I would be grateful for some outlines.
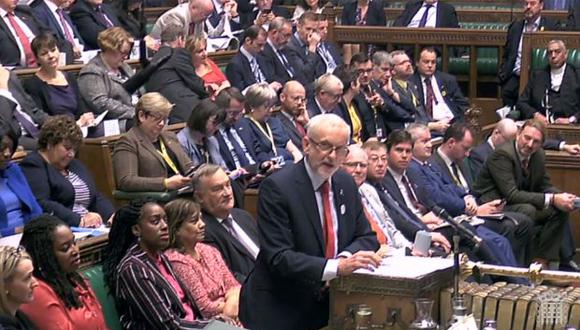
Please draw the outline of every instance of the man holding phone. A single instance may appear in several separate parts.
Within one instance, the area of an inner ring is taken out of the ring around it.
[[[245,28],[252,25],[259,25],[268,31],[268,26],[271,21],[276,17],[283,17],[288,19],[291,17],[291,13],[286,8],[279,6],[273,6],[273,0],[257,0],[254,9],[243,18],[243,24]]]

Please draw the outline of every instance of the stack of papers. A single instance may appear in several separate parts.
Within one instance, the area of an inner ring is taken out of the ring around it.
[[[395,256],[393,257],[385,258],[379,267],[373,271],[362,269],[355,271],[356,274],[369,274],[374,276],[413,279],[417,279],[427,275],[436,271],[447,269],[453,267],[453,259],[428,258],[409,256]]]

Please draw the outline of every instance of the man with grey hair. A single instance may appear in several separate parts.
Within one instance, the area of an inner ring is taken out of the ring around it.
[[[213,164],[205,164],[197,169],[192,178],[192,184],[194,188],[194,196],[202,209],[202,218],[206,225],[204,242],[211,244],[219,250],[230,270],[237,280],[242,284],[254,267],[254,263],[259,251],[259,244],[258,233],[255,221],[249,213],[241,209],[234,208],[234,194],[230,179],[226,173],[220,166]]]
[[[520,111],[522,119],[536,118],[547,123],[568,124],[573,124],[577,123],[580,116],[580,71],[572,64],[567,62],[567,50],[563,41],[559,40],[551,40],[547,46],[547,52],[549,65],[533,72],[527,85],[517,104],[517,109]]]
[[[267,41],[262,52],[264,63],[267,67],[266,71],[272,72],[277,81],[283,84],[290,80],[297,80],[306,83],[303,78],[302,72],[298,65],[287,49],[287,45],[292,35],[292,25],[290,20],[282,17],[275,17],[269,25]]]
[[[315,95],[307,104],[307,109],[308,113],[311,118],[319,114],[334,113],[344,118],[344,114],[342,114],[338,105],[341,99],[343,91],[343,85],[340,79],[332,74],[327,73],[315,80],[314,85]]]
[[[258,200],[258,226],[261,248],[254,270],[243,285],[240,300],[240,319],[245,326],[252,329],[289,329],[314,330],[327,326],[329,311],[328,281],[339,276],[349,275],[357,269],[372,269],[380,264],[380,258],[375,252],[379,247],[376,237],[364,215],[356,184],[351,176],[339,169],[348,153],[350,128],[341,118],[333,114],[322,114],[311,119],[303,143],[305,156],[304,160],[270,176],[262,183]]]

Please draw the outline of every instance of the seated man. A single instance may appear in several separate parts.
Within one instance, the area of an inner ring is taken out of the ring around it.
[[[251,12],[249,12],[242,17],[244,27],[248,27],[255,24],[260,26],[269,31],[271,22],[277,17],[281,17],[287,19],[291,19],[291,14],[288,9],[278,5],[273,5],[273,0],[257,0],[256,5]]]
[[[23,146],[27,150],[35,150],[36,148],[41,126],[50,116],[39,108],[30,96],[26,93],[19,80],[15,72],[11,72],[0,66],[0,125],[6,126],[5,129],[10,129],[19,136],[18,145]]]
[[[440,2],[437,0],[411,0],[413,1],[408,1],[403,12],[397,18],[393,24],[393,26],[419,27],[424,27],[459,28],[459,25],[457,15],[454,6],[445,2]]]
[[[320,14],[318,18],[318,26],[317,30],[320,36],[320,41],[317,47],[317,53],[319,56],[318,66],[316,76],[319,76],[325,73],[333,73],[336,68],[337,67],[344,63],[341,56],[336,46],[327,39],[328,35],[328,29],[329,19],[326,15]]]
[[[546,173],[545,154],[541,148],[545,135],[545,124],[538,120],[528,120],[518,133],[516,139],[499,147],[489,156],[473,186],[473,190],[483,203],[503,197],[507,203],[503,210],[523,213],[529,216],[537,226],[542,226],[537,238],[533,240],[535,247],[532,255],[546,267],[557,269],[559,265],[559,253],[564,233],[569,221],[568,212],[574,209],[574,203],[575,195],[561,192],[551,184],[550,180]]]
[[[341,100],[343,91],[343,85],[340,79],[331,74],[325,74],[316,79],[314,86],[314,97],[307,102],[307,110],[310,118],[320,114],[330,113],[334,113],[344,118],[345,114],[343,114],[338,105]]]
[[[214,30],[215,34],[210,35],[210,37],[218,37],[230,34],[230,35],[234,32],[238,32],[242,29],[241,18],[238,12],[238,4],[236,0],[212,0],[214,9],[207,19],[206,24],[209,30]]]
[[[70,15],[82,38],[85,44],[85,49],[88,50],[100,49],[97,40],[98,34],[108,28],[120,25],[114,9],[110,3],[103,3],[103,0],[78,0],[71,8]]]
[[[267,33],[261,26],[254,25],[245,30],[241,38],[243,41],[238,53],[234,56],[226,68],[226,75],[232,86],[244,91],[248,87],[256,83],[268,82],[273,89],[277,92],[282,86],[280,83],[274,80],[273,72],[267,71],[268,67],[265,63],[266,61],[261,53],[264,49],[266,43]]]
[[[424,106],[427,114],[432,122],[438,123],[434,129],[438,133],[443,134],[446,128],[451,121],[462,120],[464,113],[469,107],[469,102],[463,95],[454,76],[437,70],[437,52],[433,47],[428,47],[421,50],[419,58],[416,62],[416,71],[411,79],[418,88],[418,94],[421,102]]]
[[[521,119],[536,118],[547,123],[568,124],[576,124],[580,114],[580,70],[577,70],[575,66],[566,62],[568,53],[564,43],[560,40],[553,40],[548,43],[547,50],[549,65],[545,68],[533,72],[527,85],[517,104],[517,108],[521,113]]]
[[[430,255],[423,255],[413,247],[413,243],[408,240],[396,227],[392,217],[385,208],[376,190],[373,186],[366,182],[368,169],[368,157],[365,151],[359,145],[349,145],[350,152],[342,166],[343,169],[352,176],[359,189],[364,212],[372,230],[377,234],[377,238],[381,247],[379,253],[383,256],[405,255],[424,256]],[[431,233],[434,242],[441,238],[441,234]],[[446,251],[437,251],[438,254]]]
[[[319,65],[320,58],[317,52],[321,37],[318,31],[318,25],[319,15],[312,12],[305,12],[300,18],[294,34],[288,43],[288,49],[291,57],[301,71],[301,75],[306,82],[312,82],[318,77],[317,73],[317,69]],[[304,87],[308,89],[308,85]]]
[[[275,17],[270,23],[268,31],[268,37],[262,53],[265,65],[267,66],[266,71],[271,72],[279,83],[284,84],[290,80],[297,80],[304,84],[308,83],[303,78],[301,69],[291,56],[287,46],[288,42],[292,35],[292,26],[291,21],[282,17]]]
[[[284,129],[296,147],[302,151],[302,140],[305,134],[305,127],[309,119],[306,109],[306,95],[304,87],[298,81],[291,80],[285,84],[280,95],[280,104],[279,111],[274,114],[281,122]]]
[[[199,203],[203,211],[202,215],[205,225],[205,236],[204,241],[214,246],[219,250],[230,270],[241,284],[252,270],[259,251],[259,242],[257,229],[255,221],[249,213],[241,209],[234,208],[234,197],[229,177],[220,166],[212,164],[201,165],[192,178],[192,184],[194,188],[194,196]]]

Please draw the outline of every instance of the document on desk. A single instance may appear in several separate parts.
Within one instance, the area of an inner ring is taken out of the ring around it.
[[[356,274],[368,274],[383,277],[390,277],[412,279],[416,279],[436,271],[447,269],[453,267],[453,259],[432,258],[428,258],[409,256],[394,256],[392,257],[384,258],[380,266],[373,271],[362,269],[355,271]]]

